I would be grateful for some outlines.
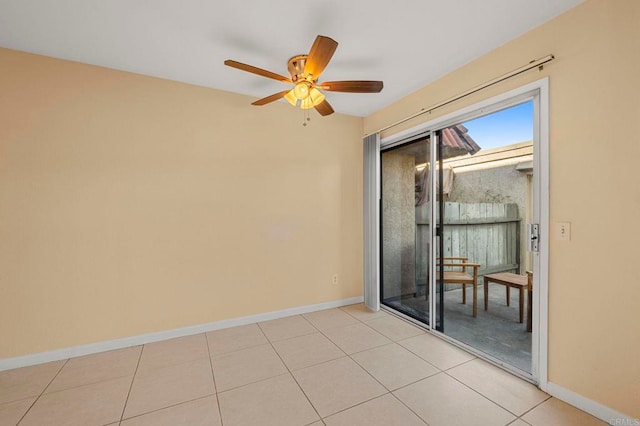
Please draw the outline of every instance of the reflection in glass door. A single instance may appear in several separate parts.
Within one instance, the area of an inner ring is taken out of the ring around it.
[[[429,324],[429,294],[428,287],[430,232],[428,216],[430,143],[428,135],[403,145],[383,151],[381,157],[381,303],[388,306],[425,323]]]

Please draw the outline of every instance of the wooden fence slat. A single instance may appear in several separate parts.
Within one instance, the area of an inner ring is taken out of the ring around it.
[[[492,264],[506,264],[507,262],[505,251],[505,247],[506,229],[509,225],[505,226],[496,225],[494,228],[494,237],[493,242],[495,254],[495,262]],[[494,218],[504,218],[507,210],[505,204],[495,203],[493,207]]]
[[[476,240],[476,254],[472,261],[478,263],[482,265],[487,265],[487,228],[484,226],[477,226],[477,232],[478,236]],[[479,203],[479,217],[486,220],[486,215],[487,203]]]
[[[451,227],[442,225],[443,226],[442,230],[443,242],[444,240],[443,246],[444,252],[443,257],[451,257],[452,255],[451,239],[452,239],[451,231]],[[443,222],[447,222],[450,218],[451,212],[451,207],[449,202],[444,202],[444,218]]]
[[[464,256],[467,252],[467,240],[468,236],[467,232],[469,227],[467,226],[461,226],[459,232],[459,256]],[[467,204],[459,203],[459,216],[460,220],[468,220]]]
[[[449,225],[449,228],[451,228],[451,256],[458,257],[460,256],[460,231],[462,227],[457,225]],[[451,211],[449,216],[449,220],[456,221],[460,219],[460,203],[451,203]]]
[[[467,249],[466,256],[472,259],[472,258],[471,255],[477,253],[478,248],[479,244],[478,239],[478,235],[476,231],[470,227],[468,227],[467,232]],[[480,208],[479,204],[476,203],[467,205],[467,211],[468,217],[480,218]],[[474,262],[479,260],[473,259]],[[476,258],[479,256],[475,256]]]
[[[487,241],[486,248],[487,246],[486,257],[486,261],[485,266],[497,264],[497,254],[495,249],[493,233],[494,227],[490,224],[486,226],[487,234]],[[495,218],[493,207],[494,203],[486,203],[486,220],[491,220]]]

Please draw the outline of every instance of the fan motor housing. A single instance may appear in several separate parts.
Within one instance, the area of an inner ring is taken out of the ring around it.
[[[297,55],[289,59],[288,64],[288,70],[291,76],[293,81],[295,82],[300,79],[305,79],[304,70],[306,62],[308,55]]]

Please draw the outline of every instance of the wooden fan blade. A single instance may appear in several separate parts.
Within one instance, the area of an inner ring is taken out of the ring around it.
[[[248,72],[283,82],[292,83],[292,80],[289,78],[266,70],[246,64],[242,63],[232,60],[225,60],[224,64],[228,66]]]
[[[334,81],[332,82],[324,82],[317,86],[324,90],[340,92],[363,93],[379,93],[383,88],[383,81]]]
[[[314,81],[317,79],[325,68],[332,57],[338,45],[338,43],[329,37],[318,35],[307,57],[304,70],[304,75],[311,74]]]
[[[258,100],[252,103],[252,105],[261,106],[272,102],[278,100],[286,95],[290,90],[291,89],[289,89],[266,97]]]
[[[319,104],[319,105],[315,106],[315,108],[322,116],[326,116],[331,114],[334,113],[334,110],[329,103],[325,100],[324,101]]]

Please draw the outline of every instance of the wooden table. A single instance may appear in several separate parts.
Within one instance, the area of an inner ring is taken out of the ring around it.
[[[488,286],[490,281],[498,284],[505,285],[506,289],[506,302],[507,306],[510,306],[510,288],[518,288],[519,292],[519,322],[523,323],[524,299],[524,290],[528,290],[528,280],[526,275],[522,275],[505,272],[500,273],[490,274],[484,276],[484,306],[485,312],[488,308]],[[530,301],[531,294],[528,295]]]

